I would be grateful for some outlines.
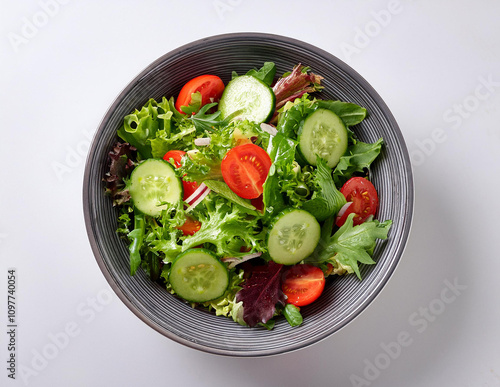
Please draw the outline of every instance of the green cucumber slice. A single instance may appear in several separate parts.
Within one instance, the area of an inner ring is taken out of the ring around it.
[[[319,241],[321,233],[321,229],[319,224],[315,217],[306,211],[292,208],[288,208],[281,212],[275,219],[270,227],[268,234],[268,252],[271,258],[277,263],[287,265],[293,265],[308,257],[315,249]]]
[[[219,298],[224,294],[229,284],[229,276],[227,268],[217,258],[210,250],[196,248],[187,250],[179,255],[174,261],[171,268],[169,276],[169,281],[174,291],[181,297],[188,301],[201,303]]]
[[[137,209],[145,214],[152,216],[156,216],[160,215],[162,210],[169,208],[170,204],[178,203],[182,199],[183,191],[181,180],[175,174],[173,166],[169,163],[161,159],[148,159],[136,167],[132,172],[129,185],[129,191],[134,205]]]
[[[348,135],[347,130],[342,120],[334,113],[327,109],[317,109],[305,119],[298,132],[298,138],[299,142],[298,147],[300,153],[310,165],[316,165],[316,154],[326,160],[328,167],[332,168],[337,165],[342,155],[346,152],[348,144]]]
[[[244,75],[235,78],[228,83],[219,102],[219,109],[221,112],[221,117],[224,119],[234,113],[239,111],[234,119],[248,120],[257,123],[261,123],[266,121],[271,118],[275,108],[275,95],[271,88],[257,78],[248,75]]]

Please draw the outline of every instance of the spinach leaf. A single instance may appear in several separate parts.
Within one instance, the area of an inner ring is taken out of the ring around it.
[[[347,127],[355,125],[361,122],[365,118],[367,113],[366,109],[358,105],[352,103],[344,102],[337,100],[317,100],[318,107],[330,110],[340,117],[341,119]]]
[[[263,66],[263,67],[258,70],[254,69],[249,70],[246,74],[254,77],[260,80],[269,86],[271,86],[274,80],[274,77],[276,73],[276,67],[274,63],[272,62],[265,62]]]
[[[303,321],[303,318],[300,312],[299,308],[292,304],[286,304],[285,308],[283,310],[283,314],[288,322],[292,327],[301,325]]]

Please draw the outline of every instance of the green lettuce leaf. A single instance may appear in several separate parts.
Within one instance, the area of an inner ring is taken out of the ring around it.
[[[256,208],[252,205],[248,199],[243,199],[233,192],[225,182],[214,180],[204,180],[205,185],[213,191],[224,197],[230,201],[246,209],[252,211],[251,214],[257,215]]]
[[[349,273],[354,272],[361,279],[358,262],[365,264],[374,264],[371,254],[376,244],[376,239],[386,239],[392,223],[391,219],[381,223],[377,220],[367,221],[357,226],[353,226],[353,218],[355,213],[349,215],[344,225],[331,237],[321,242],[321,248],[314,254],[307,258],[305,262],[317,263],[328,262],[333,264],[336,269],[340,268]]]
[[[244,280],[244,270],[238,270],[240,271],[232,270],[230,272],[230,278],[228,287],[226,291],[222,296],[215,300],[209,301],[202,304],[203,306],[208,308],[209,310],[213,310],[218,317],[220,315],[229,317],[237,317],[236,312],[233,316],[233,309],[235,312],[237,311],[235,307],[236,304],[235,299],[236,293],[242,288],[241,285]]]
[[[263,201],[265,208],[267,221],[287,206],[281,192],[281,187],[284,181],[288,181],[295,176],[294,167],[294,162],[295,150],[297,143],[283,134],[278,132],[272,139],[269,145],[268,150],[272,163],[268,176],[263,187]]]
[[[192,125],[183,125],[179,127],[179,131],[175,133],[170,133],[165,130],[157,130],[155,138],[150,140],[152,158],[162,158],[169,150],[179,150],[190,149],[194,140],[196,137],[196,128]]]
[[[197,218],[201,223],[201,229],[192,236],[187,236],[183,242],[182,247],[183,251],[205,243],[208,243],[214,246],[218,256],[225,257],[240,257],[248,254],[265,251],[264,242],[264,235],[259,226],[258,217],[254,217],[248,216],[247,211],[242,211],[240,207],[211,192],[203,201],[204,206],[200,210],[196,209]],[[247,251],[241,251],[243,246]]]
[[[159,104],[154,99],[150,99],[140,110],[136,110],[125,117],[123,126],[117,130],[118,136],[136,148],[142,158],[143,159],[152,157],[150,140],[154,138],[158,130],[163,130],[170,134],[171,128],[171,120],[172,114],[168,100],[164,96],[162,100]]]
[[[346,202],[344,195],[337,189],[332,178],[332,172],[325,160],[317,156],[317,167],[315,177],[313,180],[314,186],[313,193],[311,199],[303,203],[302,208],[312,214],[319,221],[323,221],[329,217],[336,214]]]
[[[130,274],[134,275],[141,263],[141,255],[140,251],[144,241],[145,225],[145,215],[136,211],[134,214],[134,229],[128,233],[128,237],[130,241],[129,249],[130,263]]]
[[[355,172],[364,172],[364,168],[369,168],[371,164],[377,157],[381,151],[383,143],[383,139],[381,137],[379,140],[372,144],[354,140],[356,142],[349,146],[346,152],[346,154],[341,157],[339,162],[335,168],[333,174],[334,181],[339,186],[343,185]]]

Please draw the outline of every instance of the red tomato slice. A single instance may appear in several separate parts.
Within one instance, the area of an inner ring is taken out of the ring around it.
[[[164,155],[163,159],[170,162],[170,159],[173,159],[175,168],[179,168],[181,165],[181,161],[182,157],[187,153],[180,150],[171,150]],[[183,194],[183,200],[189,198],[196,190],[199,186],[199,184],[195,182],[186,181],[182,181],[184,193]]]
[[[181,226],[175,227],[178,229],[182,231],[184,235],[193,235],[198,231],[200,230],[201,226],[201,222],[199,222],[199,221],[186,216],[186,220],[185,223]]]
[[[285,272],[282,286],[282,290],[287,297],[287,303],[293,304],[297,306],[304,306],[309,304],[316,300],[321,294],[324,288],[325,282],[324,272],[319,268],[315,266],[307,264],[298,264],[293,266]]]
[[[182,157],[186,154],[186,152],[179,150],[172,150],[168,152],[164,155],[163,159],[169,162],[172,158],[174,162],[173,165],[177,168],[181,167],[181,161]]]
[[[263,185],[268,175],[272,162],[266,151],[254,144],[243,144],[235,147],[229,150],[221,162],[222,177],[231,190],[241,197],[247,199],[254,199],[259,197],[263,191]]]
[[[358,225],[366,221],[369,216],[375,215],[378,208],[379,201],[376,189],[370,181],[362,177],[353,177],[344,184],[340,191],[345,197],[348,202],[353,202],[342,215],[336,219],[336,224],[339,228],[344,224],[349,214],[354,213],[353,224]]]
[[[181,110],[181,106],[188,106],[191,101],[191,95],[196,92],[200,91],[202,98],[202,105],[214,102],[218,102],[225,88],[223,81],[218,76],[212,75],[203,75],[195,78],[186,83],[181,90],[175,104],[176,109],[183,114],[185,113]]]

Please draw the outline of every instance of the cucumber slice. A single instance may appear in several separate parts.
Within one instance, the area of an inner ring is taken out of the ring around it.
[[[243,120],[246,119],[258,123],[264,122],[271,118],[275,108],[275,95],[271,88],[257,78],[247,75],[243,75],[235,78],[228,83],[219,102],[219,107],[222,119],[226,118],[232,114],[239,111],[234,118]]]
[[[179,255],[174,261],[170,270],[169,279],[171,285],[174,291],[181,297],[190,302],[204,302],[219,298],[224,294],[229,284],[229,276],[227,268],[217,258],[210,250],[196,248],[187,250]]]
[[[137,209],[145,214],[152,216],[156,216],[160,215],[161,211],[168,208],[170,204],[178,203],[182,199],[183,191],[181,181],[175,174],[173,166],[169,163],[161,159],[148,159],[136,167],[133,171],[130,178],[129,191],[134,205]]]
[[[287,265],[292,265],[297,263],[308,257],[315,249],[319,241],[321,233],[321,229],[319,224],[315,217],[306,211],[292,208],[288,208],[280,213],[276,218],[270,227],[268,235],[268,252],[271,258],[277,263]]]
[[[298,135],[299,142],[298,147],[301,154],[310,165],[316,165],[316,154],[327,161],[328,167],[332,168],[337,165],[342,155],[346,152],[348,144],[348,137],[347,130],[342,120],[336,114],[329,110],[325,109],[317,109],[305,119],[303,125],[299,128]]]

